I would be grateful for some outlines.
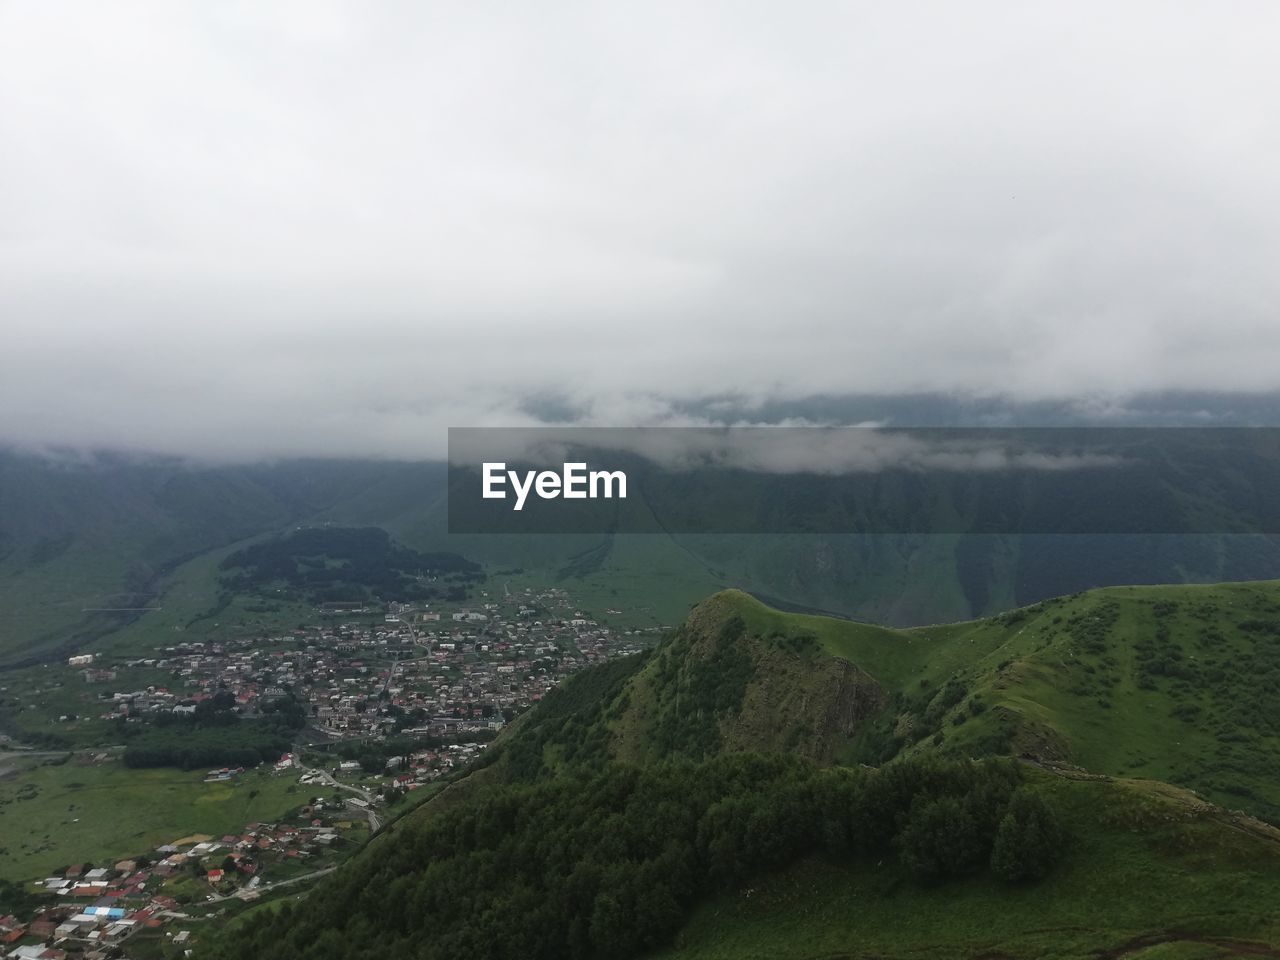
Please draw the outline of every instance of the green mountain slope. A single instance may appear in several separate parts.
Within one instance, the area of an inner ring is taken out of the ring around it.
[[[1263,906],[1280,892],[1280,833],[1265,824],[1232,815],[1177,789],[1149,782],[1064,778],[1005,762],[899,763],[875,772],[823,768],[804,760],[743,754],[690,763],[610,766],[590,777],[558,776],[533,785],[490,786],[463,805],[398,822],[301,902],[253,917],[205,945],[205,957],[410,958],[621,958],[651,953],[666,957],[1052,958],[1144,955],[1139,948],[1166,942],[1212,948],[1189,956],[1272,956],[1280,925]],[[1033,832],[1012,828],[1022,810],[1035,811]]]
[[[915,960],[978,958],[1013,960],[1095,960],[1099,958],[1166,960],[1280,956],[1280,925],[1263,905],[1276,895],[1280,850],[1274,831],[1229,816],[1166,786],[1146,781],[1060,781],[1046,788],[1064,812],[1071,839],[1062,861],[1049,876],[1033,886],[1014,886],[990,876],[973,876],[944,887],[918,884],[897,863],[843,864],[813,857],[752,883],[750,890],[721,895],[699,906],[668,947],[652,955],[663,960],[809,960],[824,958]]]
[[[503,760],[525,775],[554,770],[568,759],[641,761],[674,754],[699,757],[726,751],[793,751],[825,761],[880,764],[896,757],[935,752],[958,756],[1017,755],[1077,764],[1100,774],[1151,777],[1191,788],[1218,802],[1280,819],[1280,703],[1272,695],[1280,676],[1280,582],[1221,585],[1109,588],[1047,601],[992,618],[949,625],[901,630],[774,610],[738,591],[725,591],[700,604],[678,630],[643,661],[611,668],[629,673],[570,712],[555,705],[575,697],[573,683],[549,697],[549,710],[535,713],[503,740]]]
[[[501,736],[477,770],[394,824],[301,904],[250,919],[205,946],[209,957],[251,956],[270,945],[279,957],[455,957],[930,958],[1175,958],[1280,956],[1280,926],[1265,905],[1280,893],[1280,829],[1205,799],[1204,792],[1269,813],[1274,777],[1265,717],[1280,583],[1112,589],[1055,600],[979,621],[904,631],[777,611],[736,590],[713,595],[651,653],[593,668],[566,682]],[[1199,793],[1148,778],[1148,770],[1179,772]],[[1142,779],[1107,776],[1132,765],[1142,753]],[[1005,751],[1023,759],[969,757]]]

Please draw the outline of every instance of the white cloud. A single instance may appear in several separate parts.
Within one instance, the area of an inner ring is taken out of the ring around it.
[[[1275,4],[1027,3],[545,5],[85,3],[0,5],[0,440],[111,445],[224,455],[441,452],[444,426],[526,422],[529,396],[560,395],[601,423],[668,422],[671,399],[730,393],[762,397],[865,391],[962,390],[1040,397],[1169,388],[1280,388],[1280,193]]]

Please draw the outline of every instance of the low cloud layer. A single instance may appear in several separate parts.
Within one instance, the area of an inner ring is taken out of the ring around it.
[[[86,3],[0,5],[0,442],[123,447],[213,457],[317,455],[440,456],[448,425],[519,425],[570,419],[607,425],[696,422],[688,402],[725,394],[746,405],[823,394],[926,391],[1113,398],[1160,389],[1280,389],[1280,126],[1274,106],[1280,9],[1273,4],[770,4],[550,5],[524,9],[440,3]]]
[[[1074,434],[1055,439],[1053,432],[1009,431],[1004,437],[966,430],[921,432],[885,430],[870,424],[840,428],[790,426],[711,428],[562,428],[454,430],[449,433],[449,464],[478,470],[484,462],[502,462],[560,469],[565,462],[588,459],[592,467],[611,468],[610,453],[636,455],[662,468],[678,471],[714,469],[770,474],[800,473],[831,476],[891,471],[991,473],[1012,470],[1054,472],[1124,466],[1125,458],[1109,450],[1107,430],[1083,437]]]

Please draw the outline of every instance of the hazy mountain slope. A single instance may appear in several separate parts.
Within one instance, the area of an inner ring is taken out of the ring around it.
[[[174,461],[107,456],[64,461],[0,452],[0,663],[19,661],[59,647],[86,642],[138,616],[129,610],[155,603],[155,592],[164,588],[163,575],[185,560],[252,535],[280,528],[354,495],[385,476],[384,465],[369,463],[316,462],[230,467],[197,467]]]
[[[771,603],[801,606],[894,626],[913,626],[990,614],[1051,597],[1107,585],[1146,583],[1213,582],[1271,578],[1280,575],[1280,543],[1275,538],[1242,535],[1216,536],[1038,535],[1010,536],[941,534],[937,535],[677,537],[679,543],[701,559],[726,584],[741,587]]]
[[[260,529],[283,522],[294,514],[274,492],[241,475],[221,472],[192,474],[177,466],[137,465],[130,463],[59,464],[0,455],[0,610],[0,658],[12,659],[58,645],[77,632],[104,629],[124,618],[90,610],[146,606],[156,576],[175,560]]]
[[[739,586],[784,607],[826,611],[887,624],[904,625],[960,619],[1074,590],[1111,583],[1259,578],[1280,575],[1280,539],[1260,537],[735,536],[599,535],[588,536],[454,535],[448,532],[443,465],[428,463],[297,461],[245,466],[203,467],[162,460],[104,456],[72,462],[0,452],[0,664],[88,644],[138,615],[95,610],[146,606],[171,585],[186,597],[216,593],[216,584],[196,582],[213,575],[217,564],[193,561],[230,543],[307,522],[382,526],[404,543],[419,550],[456,552],[484,563],[489,573],[506,581],[567,585],[583,605],[598,613],[621,608],[631,622],[676,623],[697,599],[725,586]],[[180,622],[164,615],[165,630]],[[183,606],[183,619],[200,614]]]

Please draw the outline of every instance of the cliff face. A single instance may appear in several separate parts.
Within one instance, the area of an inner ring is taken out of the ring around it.
[[[884,709],[889,699],[881,685],[859,666],[826,651],[815,637],[802,633],[765,632],[751,624],[749,597],[724,591],[698,605],[683,624],[630,680],[617,700],[617,710],[610,725],[613,753],[622,760],[638,761],[672,754],[704,756],[720,752],[798,753],[827,763],[837,758],[845,745],[860,732],[863,721]]]
[[[756,660],[758,667],[755,678],[747,686],[741,707],[718,718],[724,749],[732,751],[795,752],[824,762],[834,760],[844,745],[858,733],[862,722],[882,709],[888,701],[884,690],[864,671],[848,661],[825,655],[803,658],[791,654],[765,650]]]

